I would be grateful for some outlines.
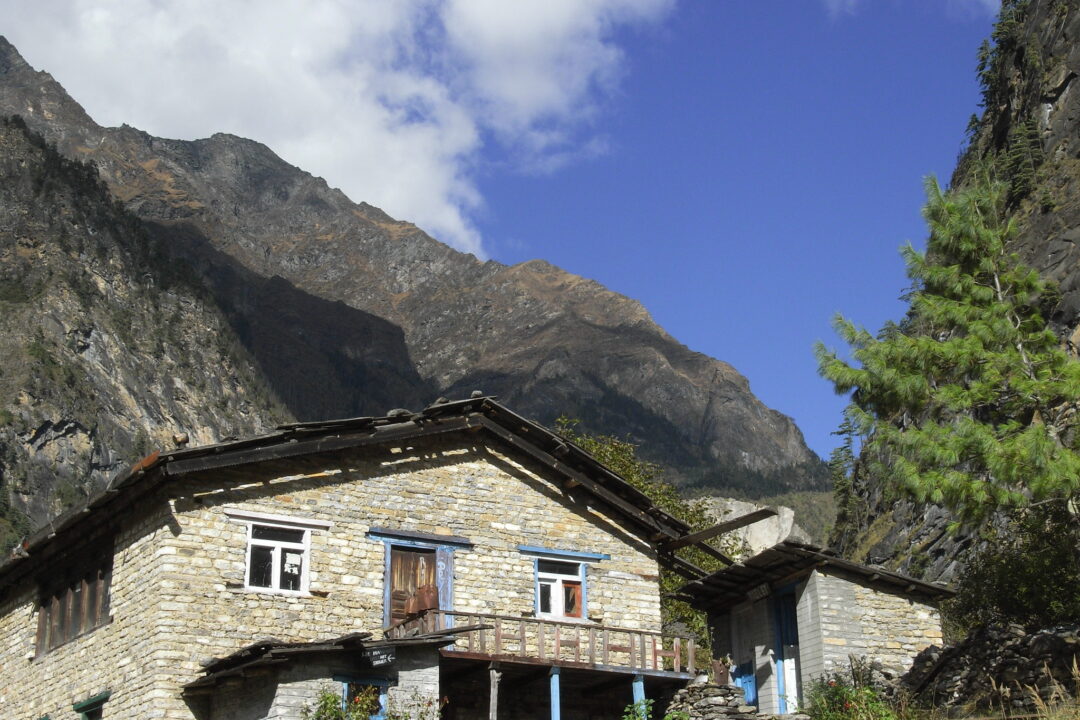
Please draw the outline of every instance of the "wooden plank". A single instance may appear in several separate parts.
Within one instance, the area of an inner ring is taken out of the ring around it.
[[[608,665],[609,663],[609,655],[610,641],[609,630],[605,628],[602,631],[602,660],[603,664]]]
[[[742,516],[718,524],[710,528],[683,536],[673,541],[664,543],[664,548],[669,551],[695,544],[712,538],[722,534],[748,525],[768,517],[775,516],[778,512],[771,508],[763,508]]]
[[[673,652],[674,656],[673,661],[673,670],[677,672],[681,671],[681,639],[677,637],[673,639]]]
[[[561,657],[561,627],[557,625],[555,626],[554,643],[554,647],[553,658],[557,660]]]
[[[646,652],[646,640],[644,635],[640,634],[639,635],[640,654],[642,666],[648,669],[647,663]],[[651,669],[656,669],[655,667]]]
[[[502,620],[495,620],[494,623],[495,627],[494,638],[494,655],[502,655]]]
[[[538,655],[540,660],[546,660],[546,654],[545,627],[543,623],[537,623],[537,633]]]
[[[694,637],[688,639],[687,667],[687,671],[694,674],[696,667],[696,646]]]
[[[518,624],[519,657],[520,656],[524,657],[526,652],[526,633],[525,622],[519,619]]]
[[[596,641],[597,637],[596,628],[590,626],[589,631],[589,641],[588,662],[591,664],[595,664],[596,660]]]

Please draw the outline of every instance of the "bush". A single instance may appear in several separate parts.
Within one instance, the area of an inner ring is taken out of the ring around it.
[[[813,720],[897,720],[898,716],[887,702],[871,687],[867,685],[858,686],[839,673],[828,674],[812,683],[808,695],[808,702],[804,710]]]
[[[956,597],[942,608],[951,631],[961,635],[975,628],[993,624],[1016,623],[1033,630],[1076,621],[1080,616],[1080,527],[1063,502],[1055,503],[1014,511],[1005,526],[996,531],[975,554],[959,577]]]

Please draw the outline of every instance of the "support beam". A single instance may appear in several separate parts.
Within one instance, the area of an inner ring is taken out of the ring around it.
[[[560,668],[554,665],[550,671],[550,716],[551,720],[560,720],[561,716],[560,681]]]
[[[719,524],[708,529],[686,535],[673,541],[664,544],[664,549],[670,551],[710,539],[721,534],[749,525],[762,519],[776,515],[777,511],[771,508],[763,508]]]
[[[497,662],[493,662],[489,666],[490,689],[489,710],[489,720],[497,720],[498,698],[498,691],[500,679],[502,674],[499,670],[499,666]]]

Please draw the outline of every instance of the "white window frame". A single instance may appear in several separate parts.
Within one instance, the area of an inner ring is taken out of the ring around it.
[[[534,613],[538,617],[569,622],[592,622],[588,615],[589,609],[588,566],[611,559],[609,554],[523,545],[519,545],[517,550],[526,556],[531,556],[533,564],[534,598]],[[581,590],[580,599],[582,612],[580,616],[565,616],[562,579],[579,581]],[[578,566],[578,574],[542,573],[538,564],[544,560],[564,563]],[[541,612],[541,579],[552,583],[552,600],[550,612]]]
[[[287,516],[231,510],[225,514],[232,519],[243,522],[247,527],[247,540],[245,554],[244,589],[253,592],[298,596],[310,595],[311,537],[313,530],[330,528],[332,523],[318,520],[296,519]],[[255,546],[272,548],[271,577],[271,587],[250,585],[250,577],[252,562],[252,551]],[[300,550],[302,559],[299,590],[285,589],[281,587],[281,554],[282,550]],[[254,538],[254,528],[260,526],[298,531],[303,533],[301,542],[295,543],[286,541],[259,539]]]
[[[544,558],[537,558],[536,589],[537,593],[536,606],[536,616],[555,619],[562,619],[574,621],[587,619],[585,604],[586,593],[585,588],[585,575],[583,563],[568,559]],[[580,614],[575,616],[566,614],[564,603],[565,598],[564,584],[567,580],[578,585],[579,591],[579,601],[582,605]],[[560,573],[544,572],[539,569],[539,563],[544,561],[558,562],[576,567],[573,573]],[[551,608],[549,612],[541,612],[541,588],[544,584],[551,587],[549,599]]]

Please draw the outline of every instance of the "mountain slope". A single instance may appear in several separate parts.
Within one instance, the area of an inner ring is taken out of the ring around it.
[[[816,486],[820,464],[790,419],[764,406],[751,393],[746,379],[728,365],[683,347],[654,323],[641,304],[538,260],[510,267],[460,253],[369,205],[354,203],[319,179],[290,166],[259,143],[223,134],[195,142],[158,139],[129,127],[102,128],[48,74],[31,69],[10,44],[0,38],[0,113],[17,113],[68,156],[92,161],[114,194],[133,213],[160,231],[194,238],[237,271],[259,278],[279,277],[301,292],[329,303],[342,303],[376,325],[382,321],[385,338],[400,330],[410,368],[394,358],[404,405],[411,395],[460,394],[478,387],[545,423],[564,413],[581,419],[586,430],[632,437],[648,457],[675,469],[681,482],[741,489],[753,495]],[[267,377],[295,415],[309,420],[333,408],[312,396],[319,388],[288,392],[288,385],[306,369],[283,365]],[[313,346],[332,346],[343,325],[315,323],[305,329]],[[361,396],[374,387],[363,377],[347,377]],[[239,334],[262,365],[265,355],[242,330]]]
[[[291,417],[273,396],[199,279],[184,265],[169,261],[141,222],[116,205],[91,166],[65,160],[17,120],[0,121],[0,356],[6,358],[0,374],[0,546],[31,523],[39,523],[155,448],[173,447],[177,435],[195,444],[213,443],[225,436],[257,434]]]

